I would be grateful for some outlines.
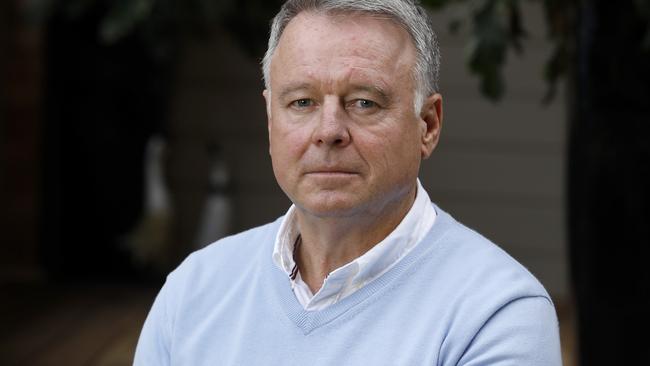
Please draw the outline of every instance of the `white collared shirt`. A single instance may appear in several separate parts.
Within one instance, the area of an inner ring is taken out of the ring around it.
[[[277,233],[273,253],[273,262],[289,276],[294,294],[305,310],[310,311],[320,310],[351,294],[364,286],[390,269],[412,250],[423,238],[434,224],[437,215],[428,195],[418,179],[417,184],[416,198],[412,206],[400,223],[389,235],[364,254],[351,262],[338,268],[329,274],[316,294],[312,294],[307,284],[303,281],[299,272],[291,280],[291,275],[295,265],[293,257],[294,245],[299,234],[296,218],[296,208],[293,204],[286,214]]]

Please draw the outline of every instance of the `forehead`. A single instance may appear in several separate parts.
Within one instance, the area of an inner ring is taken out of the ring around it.
[[[404,73],[411,75],[415,62],[415,48],[408,32],[390,18],[359,13],[345,14],[329,14],[309,12],[303,12],[294,17],[286,27],[281,37],[271,63],[271,80],[289,76],[338,77],[349,77],[355,75],[379,74],[386,80]]]

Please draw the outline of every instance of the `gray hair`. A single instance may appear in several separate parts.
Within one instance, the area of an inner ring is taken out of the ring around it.
[[[411,35],[416,51],[416,63],[413,77],[416,84],[415,99],[416,113],[426,97],[438,91],[438,83],[440,63],[440,53],[435,32],[432,27],[431,21],[426,11],[417,0],[289,0],[284,3],[279,12],[272,21],[268,48],[262,62],[263,75],[266,89],[270,90],[270,75],[271,59],[277,47],[284,29],[293,18],[303,11],[319,11],[328,14],[354,12],[387,17],[403,27]]]

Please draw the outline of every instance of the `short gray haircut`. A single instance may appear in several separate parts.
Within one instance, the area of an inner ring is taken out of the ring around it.
[[[326,14],[357,13],[387,17],[401,26],[411,35],[416,51],[416,63],[413,77],[416,84],[415,97],[416,113],[426,97],[438,91],[438,84],[440,64],[440,53],[436,35],[433,30],[430,17],[426,11],[417,0],[289,0],[284,3],[279,12],[272,21],[268,47],[262,62],[263,75],[266,89],[270,90],[270,76],[271,60],[280,40],[282,33],[290,21],[301,12],[321,12]]]

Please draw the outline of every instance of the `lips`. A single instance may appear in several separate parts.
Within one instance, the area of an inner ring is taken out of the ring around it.
[[[336,175],[338,174],[343,175],[347,175],[358,174],[357,170],[345,167],[328,166],[324,167],[319,167],[311,168],[306,170],[305,174],[313,174],[332,175]]]
[[[357,173],[351,170],[343,169],[314,169],[316,170],[311,170],[306,173],[308,174],[357,174]]]
[[[348,180],[352,178],[356,177],[360,174],[358,172],[352,169],[345,167],[320,167],[318,168],[310,169],[303,175],[307,178],[315,179],[319,181],[326,182],[339,182],[342,180]]]

